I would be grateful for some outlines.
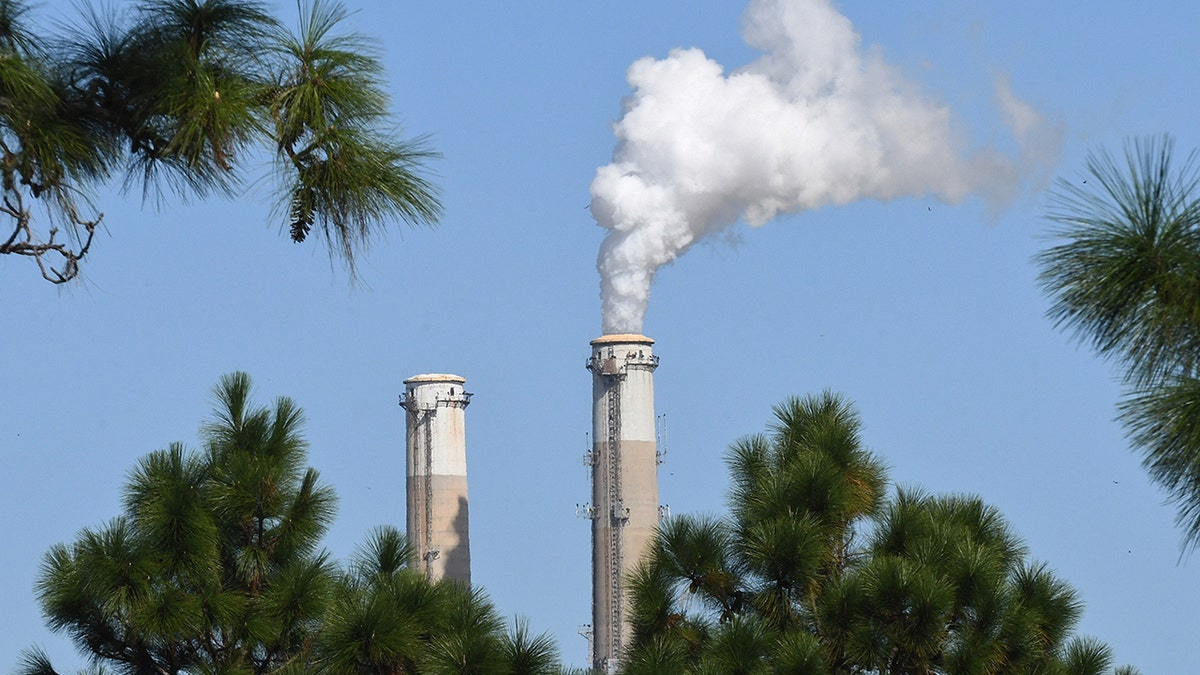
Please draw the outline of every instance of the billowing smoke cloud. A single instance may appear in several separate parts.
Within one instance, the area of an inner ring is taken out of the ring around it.
[[[654,273],[701,240],[741,220],[756,227],[778,215],[867,198],[883,200],[929,194],[950,204],[977,193],[997,204],[1013,196],[1033,154],[1014,159],[988,149],[967,154],[952,128],[950,110],[920,93],[877,53],[864,51],[850,21],[825,0],[752,0],[744,16],[743,38],[764,56],[730,75],[698,49],[676,49],[665,59],[642,58],[627,70],[633,92],[615,129],[618,142],[612,163],[599,169],[591,185],[593,218],[609,231],[599,255],[604,333],[640,333]],[[996,91],[1001,112],[1021,147],[1048,147],[1041,118],[1000,82]]]

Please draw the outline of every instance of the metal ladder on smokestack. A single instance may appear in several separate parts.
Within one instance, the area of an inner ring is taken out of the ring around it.
[[[440,552],[433,549],[432,542],[433,519],[432,442],[432,419],[436,413],[436,405],[432,408],[423,410],[424,434],[424,463],[425,467],[424,484],[424,517],[425,521],[423,562],[427,579],[432,579],[432,561],[437,558]]]
[[[433,494],[432,475],[432,418],[436,413],[436,405],[423,407],[418,406],[415,398],[401,397],[401,405],[414,419],[414,436],[417,428],[423,428],[424,443],[414,443],[418,456],[413,461],[422,463],[425,475],[420,476],[422,501],[420,505],[425,525],[420,549],[419,562],[427,579],[432,578],[432,562],[440,552],[433,550],[432,542],[433,516],[432,509]]]
[[[623,554],[623,528],[628,520],[624,511],[621,470],[621,424],[620,385],[626,370],[622,364],[611,373],[607,393],[608,480],[610,532],[610,606],[609,627],[611,638],[611,649],[607,659],[610,672],[622,650],[623,598],[622,586]],[[610,347],[609,357],[615,365],[615,355]]]
[[[432,579],[432,562],[440,556],[440,550],[432,547],[433,519],[433,503],[432,424],[439,407],[465,407],[469,402],[471,395],[463,389],[461,396],[456,396],[452,387],[447,398],[435,396],[433,405],[421,409],[424,428],[424,465],[425,469],[424,486],[425,509],[424,516],[425,524],[422,561],[427,579]]]

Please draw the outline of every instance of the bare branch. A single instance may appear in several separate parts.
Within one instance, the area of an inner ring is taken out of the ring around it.
[[[9,254],[29,257],[35,261],[44,279],[55,284],[65,283],[77,277],[79,272],[79,265],[90,249],[95,233],[104,215],[100,214],[91,220],[83,219],[74,208],[68,208],[65,214],[75,232],[80,233],[78,247],[58,240],[59,228],[49,229],[47,242],[36,239],[30,224],[32,219],[30,211],[25,207],[23,195],[20,191],[13,190],[4,195],[0,213],[13,219],[13,232],[0,247],[0,255]]]

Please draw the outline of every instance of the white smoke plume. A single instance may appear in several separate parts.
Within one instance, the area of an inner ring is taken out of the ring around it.
[[[593,218],[608,231],[598,256],[604,333],[640,333],[654,274],[697,242],[741,220],[756,227],[781,214],[869,198],[883,200],[929,194],[950,204],[976,193],[996,202],[1011,198],[1036,153],[1034,147],[1015,160],[989,149],[967,153],[952,128],[950,109],[923,95],[875,52],[865,51],[850,21],[825,0],[752,0],[743,17],[745,41],[764,55],[746,67],[728,74],[699,49],[675,49],[664,59],[644,58],[631,65],[626,76],[633,91],[615,128],[617,144],[612,164],[599,168],[591,185]],[[1048,134],[1035,133],[1042,118],[1000,82],[997,89],[1001,112],[1019,145],[1036,139],[1044,156]]]

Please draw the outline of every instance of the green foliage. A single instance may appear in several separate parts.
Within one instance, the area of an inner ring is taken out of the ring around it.
[[[506,665],[503,671],[509,675],[535,675],[559,672],[559,667],[557,649],[552,639],[546,634],[535,636],[530,634],[527,620],[517,618],[503,640],[502,648]]]
[[[1129,141],[1120,159],[1103,150],[1090,154],[1082,176],[1074,181],[1059,180],[1051,198],[1050,219],[1058,225],[1051,233],[1060,242],[1038,255],[1043,289],[1052,297],[1051,319],[1121,367],[1129,392],[1121,407],[1121,418],[1152,479],[1164,487],[1177,507],[1177,522],[1184,532],[1183,547],[1190,550],[1200,543],[1200,369],[1200,155],[1192,152],[1180,164],[1174,160],[1174,143],[1168,136]]]
[[[432,157],[422,140],[403,142],[386,133],[388,110],[379,64],[361,37],[336,34],[337,25],[345,18],[345,10],[339,5],[317,0],[303,13],[296,36],[281,35],[274,48],[285,66],[279,72],[269,94],[269,107],[278,153],[284,168],[284,200],[291,223],[291,237],[302,242],[312,226],[317,225],[332,247],[351,263],[356,249],[370,242],[378,220],[395,217],[417,223],[434,221],[440,213],[433,186],[420,176],[419,166]]]
[[[1071,637],[1082,608],[1072,588],[1043,565],[1032,561],[999,512],[971,496],[931,496],[912,489],[899,489],[889,498],[884,465],[860,444],[858,417],[848,401],[827,393],[778,405],[770,434],[747,437],[733,446],[727,458],[731,470],[730,513],[726,518],[679,516],[662,523],[652,551],[630,579],[632,644],[624,662],[627,673],[797,673],[819,675],[846,673],[1112,673],[1109,648],[1096,641]]]
[[[1102,149],[1088,156],[1083,177],[1075,181],[1059,180],[1051,197],[1050,219],[1058,225],[1051,235],[1064,241],[1039,255],[1042,287],[1055,300],[1049,317],[1101,353],[1126,367],[1131,383],[1153,383],[1174,372],[1194,372],[1196,355],[1200,352],[1200,301],[1200,196],[1197,192],[1200,168],[1194,152],[1178,167],[1173,160],[1174,143],[1168,137],[1130,141],[1121,160]]]
[[[378,527],[344,568],[332,562],[319,543],[334,514],[335,495],[305,463],[307,446],[301,433],[304,413],[287,397],[261,407],[251,402],[251,382],[244,373],[224,376],[214,391],[214,413],[202,427],[203,451],[194,453],[178,443],[144,457],[131,472],[124,490],[123,513],[99,528],[83,529],[73,543],[56,545],[47,553],[35,588],[50,628],[66,634],[90,660],[93,671],[135,674],[164,673],[327,673],[331,675],[471,673],[541,675],[560,672],[557,651],[547,635],[533,636],[521,621],[510,632],[482,591],[447,580],[432,584],[412,563],[413,553],[402,534],[390,527]],[[22,656],[21,675],[49,675],[55,671],[45,653],[34,649]]]
[[[147,197],[163,198],[163,187],[182,197],[237,194],[249,162],[266,152],[275,157],[275,210],[295,242],[304,241],[314,226],[353,275],[356,256],[395,219],[414,225],[433,224],[441,214],[437,188],[423,175],[423,166],[434,157],[424,139],[404,140],[396,135],[380,62],[370,39],[340,31],[348,12],[339,3],[322,0],[300,5],[300,22],[295,34],[283,28],[262,3],[251,0],[142,0],[118,12],[84,8],[81,20],[56,41],[33,34],[29,6],[22,0],[0,0],[0,211],[14,222],[11,236],[0,235],[0,253],[34,258],[46,279],[59,284],[75,277],[100,219],[86,220],[93,191],[123,172],[125,188],[139,187]],[[80,240],[74,246],[55,240],[56,228],[44,239],[33,229],[28,199],[44,202],[53,223],[65,223]]]
[[[253,407],[249,400],[250,381],[243,373],[223,377],[215,392],[217,408],[214,420],[204,426],[204,452],[194,454],[178,443],[144,457],[132,471],[124,492],[124,513],[99,529],[85,529],[73,544],[55,546],[47,556],[36,589],[51,628],[66,632],[80,648],[118,672],[140,673],[152,668],[168,672],[221,671],[270,672],[307,651],[305,643],[313,625],[321,619],[332,592],[332,567],[317,545],[334,512],[333,494],[304,463],[306,447],[300,432],[303,417],[291,400],[279,398],[273,407]]]

